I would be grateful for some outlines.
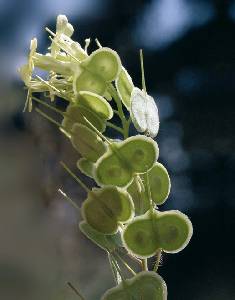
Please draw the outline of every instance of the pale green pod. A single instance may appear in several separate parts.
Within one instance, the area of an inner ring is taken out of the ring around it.
[[[77,165],[78,168],[82,173],[91,178],[93,178],[94,163],[93,163],[85,158],[82,158],[78,160],[76,165]]]
[[[126,279],[125,282],[122,282],[117,286],[108,290],[103,296],[100,300],[159,300],[167,300],[167,288],[166,284],[160,275],[159,275],[154,272],[148,271],[142,271],[135,276],[130,279]]]
[[[122,247],[122,243],[121,239],[120,232],[118,232],[112,235],[105,235],[96,231],[88,224],[84,221],[83,221],[79,223],[79,227],[83,234],[89,239],[97,245],[104,250],[111,252],[121,247]]]
[[[89,91],[98,94],[102,96],[104,95],[107,88],[107,85],[104,79],[99,75],[92,73],[87,70],[83,70],[79,75],[75,76],[74,83],[73,85],[75,94],[76,94],[80,91]]]
[[[130,103],[131,95],[132,91],[134,87],[132,80],[126,69],[123,67],[122,66],[122,70],[116,80],[115,83],[118,94],[122,101],[122,102],[129,111],[130,109],[131,101]]]
[[[72,144],[74,147],[83,157],[92,162],[96,162],[107,150],[107,146],[97,134],[89,128],[88,127],[81,124],[75,123],[72,128],[71,133],[71,140]]]
[[[158,158],[159,154],[159,151],[157,143],[155,142],[150,138],[141,135],[137,135],[129,138],[124,141],[119,149],[119,154],[121,158],[122,156],[124,161],[130,165],[131,168],[134,173],[143,173],[148,171],[152,167],[154,163]]]
[[[148,95],[143,91],[135,87],[132,91],[131,96],[131,105],[130,112],[133,123],[138,132],[144,132],[148,134],[153,138],[156,136],[159,130],[159,120],[158,109],[154,100],[151,96]]]
[[[102,119],[108,120],[112,118],[113,116],[113,111],[111,106],[110,105],[103,97],[91,92],[85,91],[80,91],[78,94],[76,101],[77,104],[85,107],[93,112]]]
[[[176,253],[184,249],[188,244],[191,238],[193,233],[193,229],[192,224],[188,217],[184,214],[179,211],[175,210],[163,212],[157,214],[155,225],[155,229],[158,233],[160,237],[160,241],[161,247],[165,252],[170,253]]]
[[[127,191],[130,195],[131,196],[134,203],[135,209],[135,214],[137,215],[141,215],[147,212],[150,208],[150,202],[148,198],[147,192],[147,188],[143,189],[140,185],[137,179],[135,178],[127,188]]]
[[[114,185],[119,187],[123,187],[130,183],[132,179],[132,172],[131,168],[128,167],[128,165],[123,164],[119,157],[114,153],[110,150],[109,150],[98,160],[96,164],[94,173],[96,182],[101,186],[106,185]]]
[[[62,122],[62,126],[69,132],[71,131],[73,126],[75,123],[79,123],[84,125],[88,127],[90,127],[89,125],[84,118],[84,117],[95,127],[101,132],[103,132],[104,131],[106,127],[105,120],[104,120],[100,118],[94,113],[88,109],[84,107],[72,104],[69,104],[66,110],[65,116]]]
[[[87,70],[94,74],[96,74],[102,77],[104,81],[109,82],[110,82],[116,79],[119,74],[121,70],[121,62],[117,52],[109,48],[104,47],[92,52],[92,53],[87,59],[82,62],[82,66]]]
[[[125,223],[132,219],[134,214],[134,206],[131,198],[129,194],[123,190],[117,188],[112,186],[107,187],[98,189],[96,188],[92,189],[88,194],[88,198],[83,202],[82,209],[82,214],[86,222],[92,227],[99,232],[106,234],[113,234],[117,232],[119,227],[120,223]]]
[[[154,220],[150,216],[148,212],[145,215],[134,218],[125,228],[122,235],[122,239],[126,249],[131,253],[136,256],[140,258],[147,258],[153,256],[160,247],[160,240],[159,242],[160,237],[156,233],[154,229]]]
[[[151,195],[152,200],[158,205],[163,204],[166,200],[170,192],[171,185],[169,176],[167,171],[165,167],[161,164],[157,162],[156,162],[151,170],[148,171],[149,184]]]

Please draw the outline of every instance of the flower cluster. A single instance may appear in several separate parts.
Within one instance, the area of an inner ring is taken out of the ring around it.
[[[157,106],[153,98],[147,94],[144,75],[143,56],[141,51],[142,89],[135,87],[130,76],[127,71],[122,65],[120,57],[114,50],[104,47],[97,41],[98,49],[88,54],[90,39],[85,40],[84,48],[77,42],[72,39],[73,27],[62,14],[57,18],[56,33],[47,28],[51,42],[48,52],[44,55],[37,52],[37,39],[32,40],[27,64],[20,68],[21,77],[28,90],[26,106],[31,111],[33,107],[32,100],[56,112],[63,118],[60,124],[38,108],[35,110],[56,124],[69,140],[80,156],[77,162],[78,169],[84,174],[92,178],[98,187],[90,189],[64,164],[65,169],[80,183],[87,193],[87,197],[83,203],[81,208],[83,220],[80,224],[80,230],[90,239],[107,252],[117,286],[103,294],[102,300],[123,299],[167,299],[167,291],[165,283],[157,273],[159,258],[162,252],[173,253],[181,251],[188,243],[192,235],[192,225],[187,216],[178,211],[160,211],[158,207],[167,200],[170,190],[170,179],[166,168],[158,162],[159,150],[157,143],[154,139],[158,133],[159,127],[159,118]],[[56,96],[67,102],[66,110],[62,111],[47,103],[47,97],[53,102]],[[123,139],[117,140],[107,136],[106,131],[107,127],[111,127],[122,135]],[[142,270],[137,273],[127,264],[126,255],[142,266]],[[153,256],[157,257],[154,272],[148,270],[147,259]],[[121,264],[129,270],[133,276],[130,280],[125,278]],[[37,68],[47,72],[47,78],[44,79],[35,74]],[[134,136],[129,136],[129,127],[132,122],[138,133]],[[115,113],[120,118],[121,128],[111,121]],[[33,93],[42,93],[44,100],[35,97]]]

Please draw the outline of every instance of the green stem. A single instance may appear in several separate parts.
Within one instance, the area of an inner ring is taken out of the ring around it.
[[[78,205],[69,197],[68,197],[66,193],[65,193],[60,189],[58,189],[58,192],[72,205],[76,210],[80,211],[80,209]]]
[[[116,256],[123,264],[127,269],[128,271],[134,275],[136,275],[136,273],[127,263],[118,253],[113,254],[114,258]]]
[[[129,134],[129,132],[130,120],[127,120],[123,111],[122,104],[120,97],[119,97],[117,92],[113,85],[111,83],[108,85],[108,89],[111,95],[116,103],[118,110],[118,114],[121,120],[123,129],[123,135],[124,139],[128,138]]]
[[[106,124],[107,126],[114,129],[122,134],[123,134],[123,129],[110,122],[107,121]]]
[[[86,192],[90,192],[90,189],[80,180],[81,179],[77,177],[69,168],[65,163],[61,161],[60,163],[63,168],[73,177]]]
[[[140,49],[140,57],[141,67],[142,83],[142,88],[144,91],[145,95],[147,94],[146,89],[145,77],[144,68],[144,62],[143,55],[143,51],[144,50]]]
[[[156,254],[156,260],[153,270],[155,272],[157,272],[161,259],[161,250],[159,249]]]
[[[79,289],[77,289],[69,282],[67,282],[67,285],[73,290],[75,294],[79,296],[81,300],[85,300],[85,299],[78,290]]]
[[[146,259],[142,259],[142,270],[144,271],[148,271],[147,257]]]

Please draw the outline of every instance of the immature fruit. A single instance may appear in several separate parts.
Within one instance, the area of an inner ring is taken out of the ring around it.
[[[122,70],[116,80],[115,83],[118,94],[122,101],[122,102],[129,111],[130,109],[130,108],[131,102],[130,104],[131,94],[134,87],[132,80],[130,76],[124,67],[122,67]]]
[[[143,216],[134,218],[133,221],[128,224],[124,230],[122,236],[125,246],[129,252],[141,258],[145,258],[153,256],[160,249],[169,253],[177,253],[187,246],[191,238],[193,230],[191,222],[186,215],[178,211],[172,210],[173,211],[161,212],[148,212]]]
[[[148,172],[149,186],[152,200],[158,205],[163,204],[166,200],[170,192],[170,189],[171,185],[169,176],[167,171],[165,167],[161,164],[157,162],[156,162],[152,168]]]
[[[95,173],[95,178],[98,184],[103,185],[114,185],[122,187],[130,183],[133,177],[137,173],[143,173],[147,171],[152,167],[154,163],[158,158],[159,152],[157,144],[150,138],[142,136],[135,136],[129,138],[122,142],[111,145],[109,151],[106,153],[97,161]]]
[[[132,278],[120,283],[119,285],[107,291],[100,300],[135,300],[133,299],[140,300],[167,300],[167,287],[164,281],[161,276],[153,272],[142,271]]]
[[[97,116],[95,113],[88,109],[82,106],[79,106],[75,104],[71,104],[67,107],[65,116],[62,122],[62,126],[64,127],[67,132],[70,132],[72,128],[75,123],[79,123],[84,125],[88,127],[90,127],[90,125],[85,121],[84,117],[95,127],[101,132],[105,131],[106,125],[105,120]]]
[[[87,127],[81,124],[75,123],[72,128],[71,133],[72,133],[71,138],[71,142],[74,147],[83,157],[92,162],[96,162],[106,151],[107,150],[107,146],[106,145],[98,135],[93,131]]]
[[[113,234],[117,232],[119,227],[120,223],[125,223],[129,221],[133,216],[134,212],[134,206],[131,198],[128,193],[115,187],[111,186],[99,189],[95,188],[92,191],[88,193],[88,198],[84,202],[82,208],[82,213],[84,218],[89,225],[99,232],[106,234]]]
[[[94,163],[93,163],[85,158],[82,158],[77,161],[77,166],[80,171],[87,176],[91,178],[93,178]]]
[[[140,132],[144,132],[148,133],[153,139],[156,136],[159,130],[159,120],[158,109],[155,102],[153,98],[145,93],[139,89],[135,87],[132,91],[131,96],[131,109],[130,107],[131,116],[133,123],[136,129]]]
[[[105,80],[103,81],[110,82],[116,79],[119,74],[121,70],[121,62],[117,52],[109,48],[104,47],[92,52],[92,53],[84,62],[83,60],[82,66],[92,74],[96,74]]]
[[[112,108],[108,102],[101,96],[97,94],[91,92],[85,91],[80,91],[77,97],[76,101],[76,105],[85,107],[95,113],[98,117],[102,119],[107,120],[111,119],[113,116],[113,112]]]

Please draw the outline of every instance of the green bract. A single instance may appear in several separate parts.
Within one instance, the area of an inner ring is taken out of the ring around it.
[[[108,152],[106,153],[97,161],[95,173],[95,177],[98,184],[103,185],[115,185],[121,187],[125,186],[130,183],[133,177],[137,173],[143,173],[147,171],[152,167],[154,163],[158,158],[159,152],[157,144],[150,138],[145,137],[138,135],[140,136],[131,137],[122,142],[118,143],[114,143],[110,148]]]
[[[157,162],[158,163],[155,163],[152,169],[148,171],[149,185],[152,200],[158,205],[163,204],[166,200],[170,192],[170,189],[171,185],[169,176],[167,171],[165,167],[161,164]]]
[[[131,106],[130,111],[132,120],[136,129],[140,132],[144,132],[150,135],[150,136],[154,138],[157,134],[159,130],[159,119],[158,110],[155,102],[153,98],[137,88],[133,88],[131,95]]]
[[[96,162],[100,156],[101,157],[104,154],[107,149],[106,145],[97,134],[87,127],[81,124],[75,123],[72,128],[71,133],[72,133],[71,138],[71,140],[72,144],[77,151],[85,158],[92,162]]]
[[[147,300],[167,300],[167,288],[165,283],[161,276],[153,272],[145,272],[143,271],[138,274],[132,278],[128,279],[121,283],[117,286],[107,291],[103,296],[101,300],[135,300],[133,299],[140,300],[140,299]]]
[[[160,249],[166,252],[171,253],[176,253],[182,250],[188,243],[192,235],[192,225],[190,221],[187,216],[182,213],[178,211],[156,212],[152,212],[148,211],[144,216],[136,217],[133,221],[128,224],[124,230],[122,238],[123,238],[123,242],[128,250],[135,255],[141,258],[151,257]]]
[[[122,102],[129,111],[130,109],[130,104],[131,94],[134,87],[132,80],[130,76],[124,67],[122,67],[122,70],[119,75],[115,82],[118,94],[122,101]]]
[[[128,193],[115,187],[108,187],[103,188],[99,189],[95,188],[88,193],[88,198],[84,202],[82,208],[82,213],[84,218],[89,225],[99,232],[106,234],[113,234],[117,232],[119,227],[120,223],[125,223],[129,221],[133,216],[134,212],[134,206],[131,198]]]

